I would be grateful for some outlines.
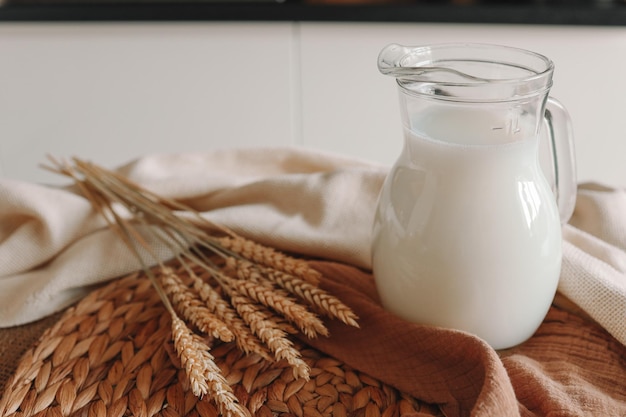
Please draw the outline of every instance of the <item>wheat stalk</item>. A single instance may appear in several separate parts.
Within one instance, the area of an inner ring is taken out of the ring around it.
[[[338,319],[348,325],[359,328],[357,315],[347,306],[341,300],[309,282],[284,272],[263,268],[262,270],[266,278],[291,293],[298,296],[303,300],[316,307],[322,313],[332,318]]]
[[[175,309],[188,321],[194,325],[202,332],[225,342],[233,341],[234,335],[225,323],[212,312],[196,293],[183,283],[179,276],[175,274],[170,268],[166,268],[160,278],[163,289],[173,303]]]
[[[220,370],[214,362],[214,357],[209,353],[210,349],[199,336],[191,332],[182,319],[173,314],[172,319],[172,331],[174,346],[181,360],[181,364],[185,370],[190,382],[193,394],[199,397],[209,394],[216,403],[222,415],[227,416],[245,416],[249,414],[239,403],[230,386],[222,375]]]
[[[299,331],[309,337],[328,336],[328,330],[315,313],[320,313],[357,327],[357,317],[352,310],[335,297],[318,287],[321,274],[303,261],[243,237],[224,227],[211,223],[195,211],[177,201],[160,196],[133,183],[121,175],[77,158],[70,163],[49,158],[52,164],[43,168],[72,178],[81,192],[135,256],[154,287],[171,317],[174,345],[195,396],[209,395],[224,416],[248,416],[250,412],[241,406],[213,360],[208,340],[234,341],[240,350],[247,354],[257,354],[266,360],[284,361],[290,365],[295,378],[309,379],[310,369],[287,335]],[[180,266],[176,271],[157,256],[149,241],[160,243],[169,249]],[[210,338],[205,341],[192,331],[185,321]],[[148,267],[150,258],[157,265],[155,270]],[[138,231],[137,224],[142,226],[143,235]]]
[[[271,281],[264,278],[262,270],[252,263],[246,260],[240,260],[230,257],[227,260],[227,266],[234,269],[239,280],[224,278],[229,286],[233,287],[239,292],[260,303],[275,310],[297,326],[307,337],[312,338],[320,334],[324,336],[328,336],[328,330],[320,319],[303,305],[290,298],[287,292],[278,289],[274,286],[270,285]]]
[[[259,339],[254,336],[250,329],[236,312],[230,303],[223,299],[221,295],[211,286],[194,274],[192,277],[193,281],[193,287],[201,298],[215,315],[227,324],[234,335],[236,343],[241,350],[248,354],[253,353],[257,353],[265,359],[271,361],[272,357],[265,345],[262,344]]]
[[[321,274],[317,271],[309,266],[307,262],[290,257],[273,249],[244,238],[240,236],[226,236],[219,239],[219,244],[223,247],[230,250],[244,258],[257,264],[262,265],[280,271],[288,273],[307,281],[314,285],[318,285]]]
[[[301,358],[301,354],[294,348],[293,344],[287,337],[287,335],[271,317],[264,308],[245,296],[233,294],[231,297],[231,301],[237,311],[243,319],[250,327],[254,334],[258,336],[269,348],[274,354],[277,360],[285,359],[292,367],[293,373],[296,378],[300,378],[309,379],[310,368]]]

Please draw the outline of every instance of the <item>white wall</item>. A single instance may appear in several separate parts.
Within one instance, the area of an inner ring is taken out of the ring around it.
[[[392,41],[410,45],[456,41],[499,43],[529,49],[548,55],[557,64],[552,94],[568,107],[575,126],[579,181],[598,181],[613,185],[626,185],[626,165],[622,163],[626,145],[623,135],[626,118],[622,115],[626,102],[626,28],[572,26],[331,23],[2,23],[0,29],[0,175],[50,183],[51,175],[36,168],[47,152],[60,157],[76,155],[112,166],[149,152],[191,151],[230,146],[297,145],[337,152],[391,164],[398,154],[402,143],[394,81],[377,73],[376,58],[381,48]]]

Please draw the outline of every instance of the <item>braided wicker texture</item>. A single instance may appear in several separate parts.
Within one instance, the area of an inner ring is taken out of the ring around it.
[[[149,281],[139,273],[113,281],[92,293],[75,306],[68,309],[60,319],[45,332],[37,344],[26,352],[6,386],[0,405],[0,416],[78,416],[119,417],[129,415],[144,417],[159,416],[218,416],[217,409],[207,397],[200,399],[193,395],[172,344],[170,318]],[[391,387],[309,347],[299,344],[303,358],[311,367],[311,380],[295,379],[291,368],[284,362],[267,362],[257,355],[245,355],[232,343],[219,343],[210,350],[241,403],[257,416],[380,416],[441,415],[437,408],[423,404]]]

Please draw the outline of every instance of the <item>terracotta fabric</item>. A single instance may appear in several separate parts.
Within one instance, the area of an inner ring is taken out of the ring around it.
[[[311,345],[424,401],[438,404],[448,417],[459,416],[501,417],[512,416],[578,417],[585,416],[626,416],[626,348],[597,324],[557,307],[552,307],[542,325],[531,339],[517,347],[497,352],[479,339],[465,333],[409,323],[385,311],[379,304],[372,275],[341,264],[315,263],[315,267],[326,275],[322,285],[340,297],[358,312],[361,329],[353,329],[336,322],[329,322],[331,337],[308,341]]]

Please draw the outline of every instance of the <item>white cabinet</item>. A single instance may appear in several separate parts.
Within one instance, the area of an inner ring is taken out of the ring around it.
[[[574,123],[580,180],[626,186],[626,141],[622,136],[626,122],[623,112],[626,104],[626,27],[440,24],[402,23],[229,22],[121,23],[0,23],[0,175],[29,180],[49,181],[51,175],[36,168],[48,153],[61,157],[77,155],[111,167],[147,153],[202,150],[225,147],[298,145],[341,153],[390,164],[400,152],[402,141],[394,79],[379,75],[376,66],[377,53],[388,43],[420,44],[459,41],[497,43],[534,50],[552,58],[556,65],[553,94],[569,109]]]
[[[3,175],[15,178],[48,182],[52,174],[37,169],[47,153],[60,157],[80,156],[108,166],[116,165],[146,153],[203,150],[208,148],[260,145],[284,145],[292,143],[292,23],[210,23],[175,24],[163,23],[51,23],[3,23],[0,27],[0,165]]]

